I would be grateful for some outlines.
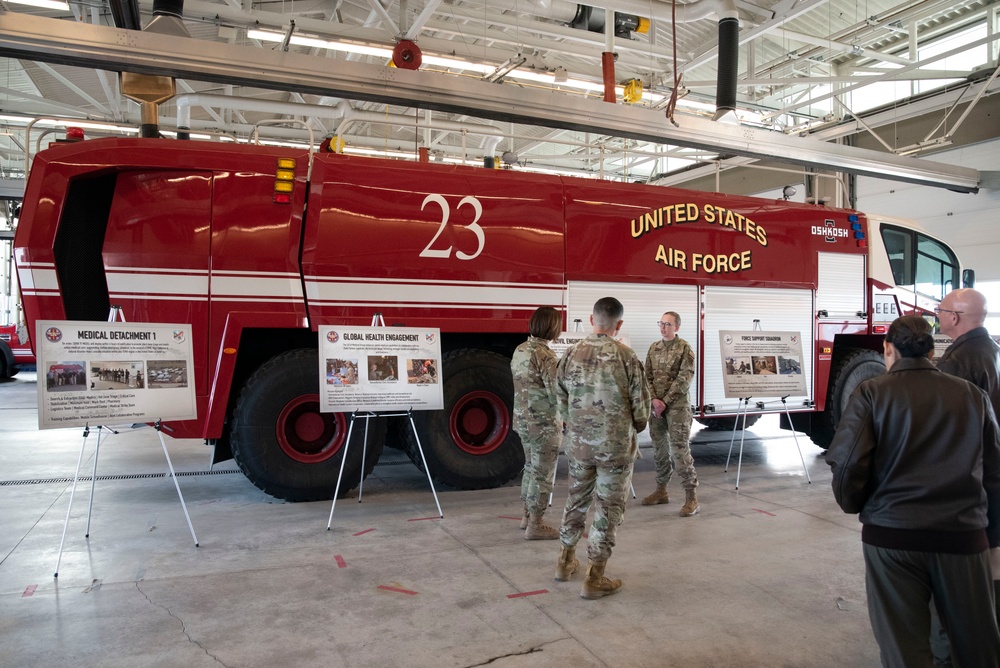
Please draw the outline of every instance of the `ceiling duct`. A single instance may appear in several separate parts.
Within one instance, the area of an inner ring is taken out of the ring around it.
[[[644,14],[651,14],[654,6],[663,6],[662,16],[674,16],[675,23],[688,23],[717,17],[719,37],[716,112],[714,119],[717,120],[736,110],[739,37],[740,22],[736,0],[698,0],[688,3],[679,3],[672,9],[669,3],[650,2],[646,0],[608,0],[603,3],[604,8],[614,10],[614,33],[616,37],[631,39],[633,32],[647,33],[651,24]],[[563,22],[571,27],[599,33],[605,33],[606,11],[596,11],[594,6],[570,3],[563,0],[532,0],[532,14]]]
[[[153,19],[145,26],[144,31],[173,36],[190,37],[189,32],[182,22],[183,10],[183,0],[154,0],[153,7]]]
[[[125,72],[120,74],[120,88],[123,95],[140,104],[141,112],[140,133],[142,137],[159,137],[158,124],[158,109],[160,104],[174,97],[176,91],[174,77]],[[142,31],[170,36],[190,38],[190,34],[182,22],[183,0],[154,0],[153,18]]]
[[[140,12],[137,0],[109,0],[110,7],[115,27],[131,30],[141,30],[141,25]]]
[[[739,31],[739,18],[734,16],[725,16],[719,19],[719,36],[717,82],[716,97],[716,111],[713,120],[719,120],[728,113],[735,112],[736,106],[738,63]]]

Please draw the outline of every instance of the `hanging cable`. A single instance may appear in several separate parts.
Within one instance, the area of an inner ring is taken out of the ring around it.
[[[667,118],[675,127],[680,127],[673,117],[679,97],[682,74],[678,72],[677,59],[676,7],[676,0],[672,0],[671,7],[672,60],[673,76],[673,85],[670,97],[667,104],[665,113]]]

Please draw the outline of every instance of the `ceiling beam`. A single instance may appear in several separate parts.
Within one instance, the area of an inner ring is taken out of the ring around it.
[[[977,170],[811,140],[754,127],[725,125],[696,117],[679,117],[680,128],[670,124],[659,110],[615,104],[549,91],[531,90],[459,77],[340,60],[331,68],[329,59],[135,31],[9,13],[0,16],[0,52],[2,56],[85,67],[179,77],[410,106],[512,122],[611,135],[652,142],[712,150],[731,154],[762,158],[968,192],[978,191],[980,175]]]

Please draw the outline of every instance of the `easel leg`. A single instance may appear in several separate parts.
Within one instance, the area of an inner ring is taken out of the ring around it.
[[[739,490],[739,482],[741,473],[742,457],[745,438],[747,416],[750,397],[748,397],[745,404],[743,416],[741,439],[739,455],[735,490]]]
[[[557,455],[556,462],[554,467],[552,481],[553,489],[549,495],[548,506],[551,507],[553,502],[554,491],[554,487],[556,483],[558,467],[558,453]]]
[[[436,505],[439,513],[439,517],[443,518],[443,512],[440,505],[426,461],[420,440],[412,416],[412,411],[410,411],[409,418],[421,458]]]
[[[168,468],[180,501],[184,515],[190,530],[195,547],[199,547],[199,542],[197,538],[184,500],[176,476],[165,442],[164,436],[159,428],[159,422],[157,422],[157,431],[166,460],[168,464]]]
[[[356,413],[351,413],[350,422],[346,440],[344,446],[344,450],[336,484],[327,527],[327,531],[331,530],[332,520],[338,495],[344,468],[348,454]]]
[[[99,451],[103,428],[100,424],[97,428],[98,433],[92,477],[91,493],[89,502],[87,526],[85,537],[89,539],[91,522],[97,472],[97,466],[99,455]]]
[[[79,471],[81,466],[86,442],[89,435],[89,425],[85,427],[83,434],[83,440],[77,465],[70,496],[61,539],[58,554],[56,567],[54,573],[54,578],[57,578],[69,520],[74,497],[79,475]]]
[[[807,482],[811,485],[811,478],[810,476],[804,460],[794,427],[793,427],[792,422],[785,398],[782,398],[782,403],[784,407],[790,430],[793,436],[800,458],[801,464],[802,462],[804,472],[807,478]]]
[[[365,477],[365,462],[370,415],[365,415],[365,430],[364,439],[362,445],[362,462],[359,487],[358,503],[361,503],[363,490],[363,484]],[[345,459],[346,457],[346,449],[345,451]]]
[[[724,472],[727,472],[730,461],[734,443],[735,441],[735,436],[738,429],[740,412],[743,405],[743,398],[739,398],[737,414],[734,424],[729,451],[726,464],[724,468]]]

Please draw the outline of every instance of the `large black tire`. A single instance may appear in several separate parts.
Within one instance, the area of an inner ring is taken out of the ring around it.
[[[512,427],[513,385],[509,359],[496,353],[478,350],[457,350],[445,354],[442,367],[444,410],[414,413],[414,419],[431,476],[443,484],[462,489],[478,489],[499,487],[519,475],[524,465],[523,449],[519,437]],[[410,428],[407,433],[407,454],[418,467],[423,469],[413,432]]]
[[[0,340],[0,380],[6,379],[16,375],[19,369],[15,362],[12,350],[5,341]]]
[[[727,431],[732,432],[737,422],[740,428],[744,426],[743,416],[730,416],[726,417],[695,418],[696,421],[710,431]],[[761,415],[747,415],[745,425],[748,430],[751,427],[760,419]]]
[[[230,440],[233,457],[248,479],[267,494],[290,501],[313,501],[333,498],[349,428],[349,418],[344,413],[320,413],[318,352],[314,349],[298,349],[279,354],[262,365],[252,374],[242,389],[234,413]],[[386,428],[384,417],[369,420],[364,466],[362,473],[362,447],[365,437],[365,420],[355,421],[341,481],[339,497],[344,497],[372,471],[382,451]]]
[[[885,365],[883,356],[875,351],[864,349],[849,349],[840,357],[831,372],[825,411],[813,415],[810,438],[818,446],[825,449],[831,444],[841,417],[854,390],[862,381],[885,374]]]
[[[6,341],[0,341],[0,380],[4,380],[15,377],[20,369],[14,359],[14,352],[7,343]]]

